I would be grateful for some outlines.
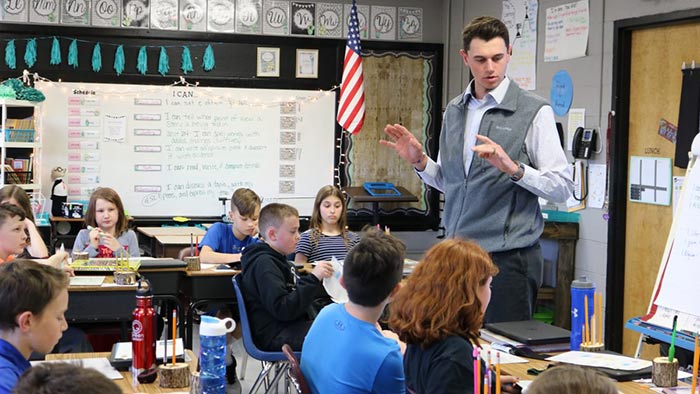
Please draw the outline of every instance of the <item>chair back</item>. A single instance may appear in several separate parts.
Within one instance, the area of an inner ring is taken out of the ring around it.
[[[271,362],[284,360],[284,355],[279,352],[269,352],[258,349],[253,340],[252,333],[243,295],[240,286],[242,275],[237,273],[232,279],[237,301],[237,306],[239,311],[241,330],[244,347],[249,355],[254,358],[261,361],[269,361]]]
[[[184,258],[188,256],[194,256],[195,254],[193,248],[193,247],[192,247],[189,246],[185,247],[178,252],[178,260],[180,260],[184,261]]]
[[[307,382],[300,367],[299,362],[295,354],[292,349],[287,343],[282,346],[282,351],[285,355],[290,365],[289,375],[299,394],[310,394],[311,392]]]

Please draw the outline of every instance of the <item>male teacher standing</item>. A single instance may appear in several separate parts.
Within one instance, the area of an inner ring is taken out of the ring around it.
[[[423,181],[443,192],[445,196],[443,220],[448,236],[475,240],[490,253],[500,271],[492,281],[492,297],[484,322],[523,320],[531,319],[538,289],[541,283],[543,258],[538,241],[544,227],[537,196],[556,202],[564,202],[571,194],[573,186],[571,171],[559,142],[553,111],[544,99],[521,89],[505,75],[511,52],[508,30],[500,20],[484,16],[472,20],[463,30],[463,48],[460,52],[465,65],[469,68],[473,77],[465,92],[451,101],[445,110],[440,138],[440,149],[436,163],[426,155],[420,142],[404,127],[398,124],[385,126],[385,132],[391,139],[380,143],[392,148],[404,159],[412,164]]]

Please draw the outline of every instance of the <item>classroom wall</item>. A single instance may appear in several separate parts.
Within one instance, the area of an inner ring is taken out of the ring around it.
[[[700,7],[696,0],[589,0],[590,24],[587,57],[551,63],[543,63],[544,41],[544,18],[546,8],[573,2],[566,0],[540,0],[538,13],[537,78],[537,94],[548,99],[552,75],[562,68],[569,72],[574,82],[574,95],[571,108],[586,108],[586,126],[598,128],[604,132],[607,127],[607,115],[611,107],[614,27],[614,21],[619,20],[691,9]],[[447,14],[445,44],[446,66],[444,95],[446,100],[461,93],[467,84],[468,72],[462,65],[458,53],[461,48],[461,29],[472,18],[482,15],[501,16],[501,1],[487,2],[476,0],[446,0],[444,7]],[[600,290],[605,290],[607,261],[607,223],[603,218],[603,210],[588,208],[580,212],[580,236],[576,250],[576,275],[585,275],[594,281]],[[589,162],[597,164],[605,164],[605,149]],[[566,125],[567,117],[559,117],[556,119]]]

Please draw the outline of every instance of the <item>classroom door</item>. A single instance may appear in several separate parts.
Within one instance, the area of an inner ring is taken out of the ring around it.
[[[677,126],[682,79],[681,65],[685,61],[688,65],[694,58],[699,62],[700,46],[700,22],[642,29],[632,32],[630,88],[629,140],[628,164],[631,156],[638,156],[662,158],[674,158],[675,145],[658,134],[659,123],[662,118]],[[630,318],[646,314],[672,222],[672,206],[662,206],[630,202],[628,192],[625,256],[624,307],[623,323]],[[629,330],[623,330],[623,354],[633,355],[639,339],[639,334]],[[644,346],[642,358],[658,357],[658,346]],[[685,169],[673,167],[673,175],[685,175]]]

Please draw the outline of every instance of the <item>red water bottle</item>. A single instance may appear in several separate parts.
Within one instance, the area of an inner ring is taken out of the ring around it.
[[[155,312],[152,305],[153,297],[150,281],[141,278],[137,283],[136,300],[136,307],[132,314],[132,374],[140,381],[150,372],[155,371],[155,355],[156,345],[154,335],[154,322]]]

